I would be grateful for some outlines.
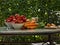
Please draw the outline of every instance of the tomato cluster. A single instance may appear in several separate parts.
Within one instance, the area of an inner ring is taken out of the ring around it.
[[[22,23],[26,22],[26,17],[24,15],[14,14],[16,15],[12,15],[6,19],[6,22],[10,22],[17,23]]]

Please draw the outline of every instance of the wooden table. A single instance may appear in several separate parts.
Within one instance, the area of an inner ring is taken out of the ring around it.
[[[50,45],[54,45],[52,44],[52,40],[51,35],[53,34],[60,33],[60,29],[37,29],[25,30],[18,30],[8,29],[5,27],[0,27],[0,35],[48,35],[48,40],[50,43]],[[6,42],[5,41],[5,43],[6,43]],[[8,42],[7,41],[7,43],[8,43]],[[11,43],[12,43],[12,42],[11,41]],[[32,42],[31,41],[31,43],[32,43]]]

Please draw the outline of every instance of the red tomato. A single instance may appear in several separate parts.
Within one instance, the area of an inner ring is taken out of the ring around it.
[[[11,22],[11,20],[7,19],[6,22]]]
[[[11,21],[13,22],[17,22],[17,20],[15,18]]]
[[[13,18],[15,16],[12,15],[8,18]]]
[[[23,20],[19,21],[22,23],[23,23]]]
[[[17,18],[20,18],[20,15],[19,14],[15,14],[16,19]]]
[[[23,18],[23,21],[26,22],[26,18]]]
[[[23,15],[21,15],[21,18],[27,18]]]

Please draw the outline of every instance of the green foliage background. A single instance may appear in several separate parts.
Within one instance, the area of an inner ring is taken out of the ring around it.
[[[60,0],[0,0],[0,26],[4,26],[4,20],[9,16],[15,13],[23,14],[26,15],[27,18],[29,18],[33,16],[35,17],[38,16],[39,17],[39,21],[43,21],[41,20],[47,21],[48,17],[49,14],[50,16],[49,12],[51,11],[53,11],[57,10],[55,11],[60,10]]]
[[[50,11],[59,11],[60,9],[60,0],[0,0],[0,26],[4,26],[4,20],[9,16],[16,13],[23,14],[28,18],[33,17],[39,16],[37,17],[39,17],[39,21],[43,21],[48,22],[48,15],[52,15],[50,13]],[[36,40],[38,40],[40,39],[39,37],[42,37],[40,36],[39,35],[38,39],[36,37]],[[22,40],[26,38],[28,38],[26,37],[24,38],[22,38]],[[29,38],[33,39],[35,37],[30,38],[32,37]],[[54,18],[53,18],[54,20],[56,19]],[[7,39],[8,39],[8,38],[7,37]],[[17,38],[16,37],[16,39],[17,39]],[[14,40],[15,40],[15,39],[14,38]]]

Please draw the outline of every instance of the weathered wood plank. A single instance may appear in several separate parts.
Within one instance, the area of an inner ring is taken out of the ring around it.
[[[24,34],[22,35],[28,34],[26,35],[31,34],[45,34],[56,33],[60,33],[60,29],[37,29],[25,30],[20,30],[8,29],[7,31],[7,28],[3,29],[5,28],[0,28],[0,34],[20,34],[18,35],[22,34],[20,35]]]

